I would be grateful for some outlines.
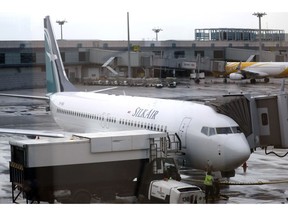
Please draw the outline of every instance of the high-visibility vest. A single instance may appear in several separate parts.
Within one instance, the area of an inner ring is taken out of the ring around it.
[[[204,182],[205,185],[212,186],[213,182],[213,176],[211,175],[206,174]]]

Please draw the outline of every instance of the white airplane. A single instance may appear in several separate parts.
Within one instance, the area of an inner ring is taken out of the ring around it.
[[[242,165],[250,156],[250,147],[243,133],[240,131],[237,123],[229,117],[218,113],[208,106],[196,102],[150,98],[121,95],[113,95],[91,92],[79,92],[69,81],[65,74],[64,68],[57,43],[55,39],[49,16],[44,18],[47,88],[48,93],[46,97],[38,97],[36,98],[49,101],[50,109],[51,114],[57,124],[65,131],[86,133],[95,132],[145,129],[155,131],[162,131],[172,134],[177,134],[182,146],[182,150],[185,154],[186,164],[194,168],[205,170],[208,164],[215,171],[221,171],[226,172],[231,171]],[[63,136],[62,134],[43,131],[8,129],[0,129],[0,133],[17,133],[33,135],[59,137]],[[19,97],[19,95],[13,95],[12,96]]]
[[[264,82],[269,82],[269,77],[283,78],[288,76],[288,62],[227,62],[226,66],[225,67],[225,71],[231,80],[235,80],[250,79],[251,84],[252,83],[256,83],[256,79],[264,79]]]

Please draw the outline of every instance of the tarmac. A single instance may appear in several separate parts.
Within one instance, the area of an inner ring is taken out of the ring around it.
[[[282,158],[275,155],[266,155],[264,150],[258,148],[251,155],[247,163],[247,168],[245,172],[243,167],[236,168],[236,176],[222,181],[220,196],[214,203],[221,204],[279,204],[288,202],[288,196],[287,192],[288,188],[288,155]],[[120,86],[114,89],[107,90],[107,94],[122,94],[134,96],[153,97],[172,99],[191,100],[201,101],[212,100],[216,97],[226,94],[239,94],[243,93],[256,95],[278,93],[280,90],[282,79],[272,79],[267,84],[262,82],[252,85],[248,81],[230,82],[224,84],[222,79],[207,78],[196,85],[193,80],[188,80],[182,79],[176,88],[172,88],[164,87],[159,89],[154,87],[140,87]],[[34,100],[4,97],[0,97],[0,128],[14,128],[62,131],[46,111],[47,103]],[[11,190],[11,184],[9,180],[9,168],[10,152],[9,139],[25,139],[25,136],[0,134],[0,203],[5,204],[12,203]],[[182,167],[181,172],[182,180],[202,186],[205,172]],[[22,90],[9,90],[2,93],[9,93],[22,94],[45,95],[45,89],[24,89]],[[98,90],[112,87],[110,86],[91,86],[77,85],[80,90],[87,91]],[[274,149],[271,147],[268,151],[274,151],[283,156],[288,150],[286,149]],[[230,185],[226,184],[229,179]]]

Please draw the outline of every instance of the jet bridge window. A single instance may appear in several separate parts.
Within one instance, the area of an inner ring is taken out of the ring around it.
[[[268,125],[268,114],[266,113],[262,113],[261,116],[262,124],[263,126]]]

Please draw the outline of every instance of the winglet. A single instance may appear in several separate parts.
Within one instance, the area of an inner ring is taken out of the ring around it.
[[[237,69],[238,72],[239,70],[240,72],[241,68],[242,61],[240,61],[236,69]]]
[[[51,93],[67,91],[77,91],[76,87],[69,81],[66,75],[61,56],[60,54],[58,45],[54,35],[53,29],[50,21],[50,17],[46,16],[44,19],[44,27],[45,47],[45,51],[46,73],[46,79],[47,93]]]

